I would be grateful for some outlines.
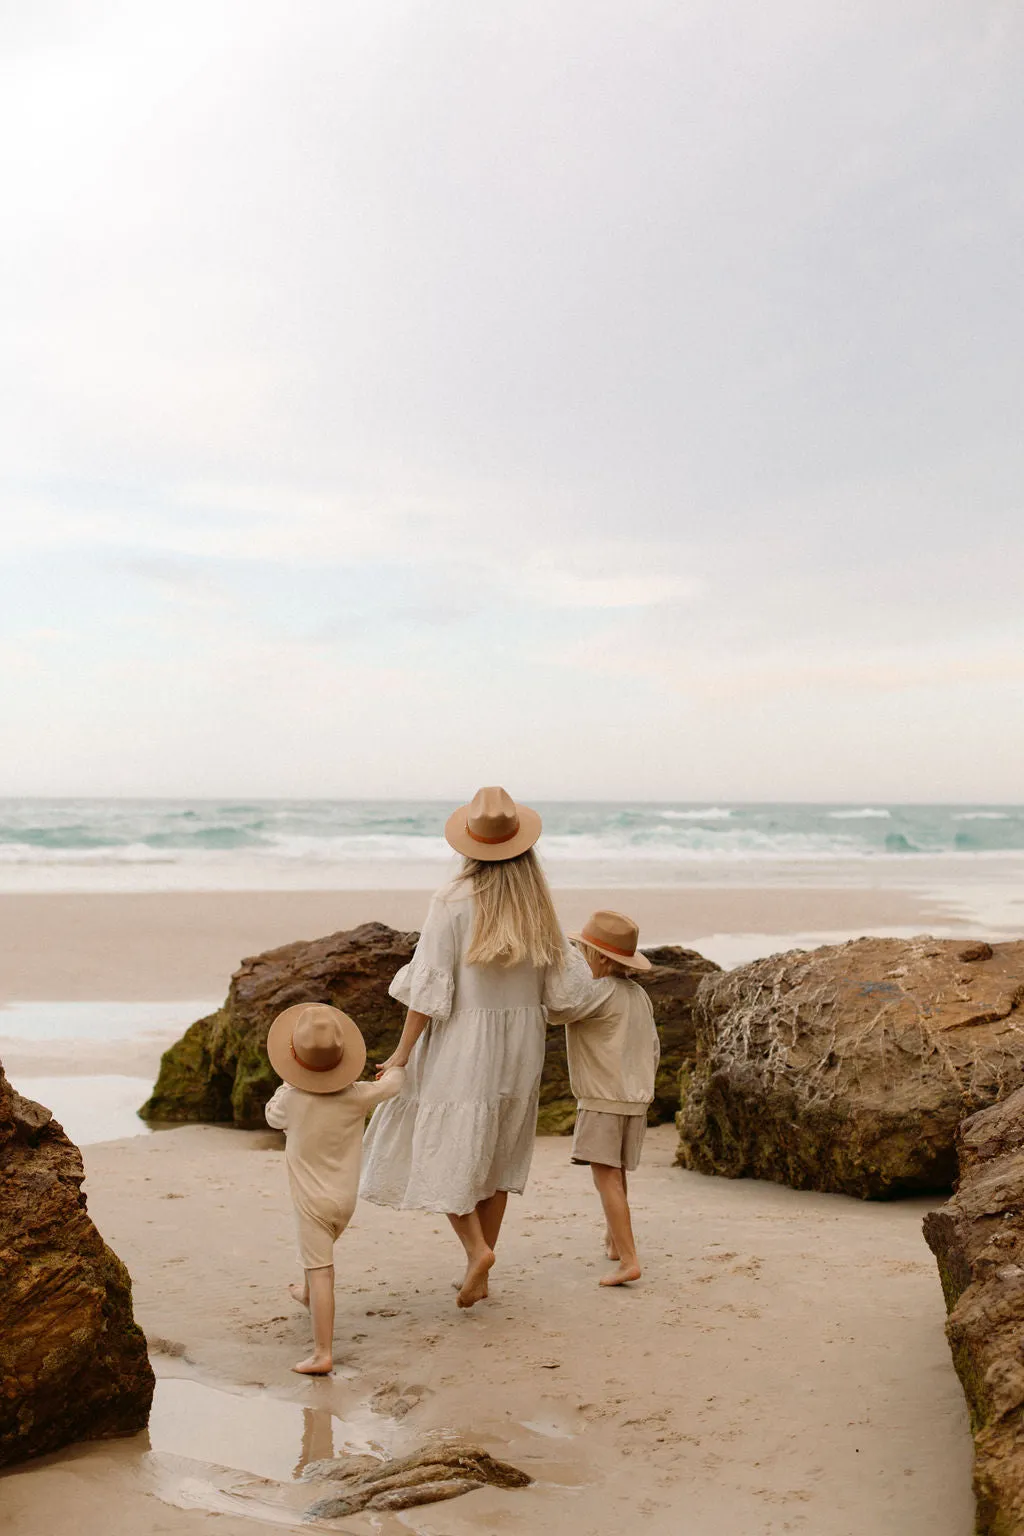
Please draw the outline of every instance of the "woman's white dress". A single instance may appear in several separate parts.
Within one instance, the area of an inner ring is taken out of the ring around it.
[[[360,1197],[387,1206],[465,1215],[499,1189],[521,1194],[527,1179],[533,1151],[546,1030],[546,1008],[565,1010],[579,1003],[592,977],[577,951],[568,949],[566,966],[539,969],[527,963],[512,966],[467,964],[464,957],[471,939],[475,903],[469,883],[457,881],[435,894],[412,961],[398,972],[390,988],[392,997],[432,1019],[412,1050],[401,1095],[377,1107],[364,1136]]]

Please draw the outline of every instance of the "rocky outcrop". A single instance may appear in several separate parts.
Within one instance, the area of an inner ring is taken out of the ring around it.
[[[924,1236],[936,1256],[948,1312],[947,1332],[953,1359],[969,1405],[976,1452],[974,1482],[977,1505],[977,1531],[983,1536],[1024,1536],[1024,1089],[995,1106],[970,1116],[960,1126],[957,1138],[960,1178],[955,1197],[924,1219]]]
[[[147,1424],[154,1383],[144,1336],[133,1317],[130,1279],[124,1265],[105,1244],[87,1214],[81,1155],[48,1110],[13,1091],[0,1066],[0,1455],[0,1466],[56,1450],[75,1440],[134,1434]]]
[[[955,1132],[963,1117],[1004,1097],[1024,1084],[1024,942],[990,945],[978,942],[865,938],[845,944],[773,956],[706,980],[697,998],[697,1064],[679,1112],[679,1163],[701,1172],[768,1179],[792,1185],[871,1198],[950,1189],[956,1174]]]
[[[297,942],[243,961],[231,980],[227,1000],[217,1012],[196,1022],[164,1055],[154,1093],[139,1113],[152,1120],[232,1122],[243,1127],[262,1127],[264,1106],[278,1084],[265,1053],[267,1032],[275,1015],[289,1005],[306,1000],[332,1003],[353,1016],[367,1040],[369,1066],[385,1059],[396,1046],[405,1010],[387,994],[395,972],[411,958],[418,934],[398,932],[380,923],[369,923],[310,942]],[[700,980],[718,967],[691,951],[668,947],[647,952],[655,967],[641,978],[650,991],[662,1040],[662,1060],[652,1118],[670,1119],[678,1106],[680,1069],[693,1061],[695,1032],[692,1003]],[[544,1133],[570,1130],[575,1108],[569,1089],[563,1029],[550,1029],[538,1128]]]
[[[193,1024],[179,1041],[164,1054],[153,1094],[139,1113],[153,1120],[231,1122],[245,1128],[265,1127],[264,1106],[280,1082],[266,1056],[266,1039],[272,1019],[285,1008],[302,1001],[327,1002],[349,1013],[358,1023],[367,1042],[369,1066],[386,1058],[397,1043],[405,1010],[387,994],[396,971],[411,960],[418,934],[398,932],[380,923],[369,923],[310,942],[298,941],[244,960],[231,979],[227,999],[217,1012]]]

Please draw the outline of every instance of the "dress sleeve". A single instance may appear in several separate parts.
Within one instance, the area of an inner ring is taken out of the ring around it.
[[[275,1130],[284,1130],[287,1126],[287,1105],[289,1094],[289,1088],[287,1084],[281,1084],[265,1107],[265,1117],[269,1125]]]
[[[549,966],[546,972],[542,999],[550,1023],[567,1024],[578,1022],[597,1010],[606,999],[609,989],[606,979],[595,980],[586,961],[578,949],[569,944],[566,949],[563,967]]]
[[[441,1022],[450,1016],[454,993],[455,940],[450,910],[442,899],[435,897],[432,901],[412,960],[396,974],[389,988],[390,995],[407,1007]]]

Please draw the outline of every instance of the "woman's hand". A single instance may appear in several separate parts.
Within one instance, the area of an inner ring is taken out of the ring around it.
[[[411,1053],[419,1037],[430,1022],[430,1016],[409,1008],[407,1013],[404,1027],[398,1045],[392,1055],[377,1067],[375,1076],[379,1079],[390,1068],[407,1066]]]
[[[378,1065],[376,1069],[376,1078],[380,1079],[385,1072],[392,1068],[406,1066],[408,1061],[408,1055],[399,1048],[386,1060]]]

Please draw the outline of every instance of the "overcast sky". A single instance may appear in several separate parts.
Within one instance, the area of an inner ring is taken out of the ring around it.
[[[501,781],[522,797],[1021,799],[1024,752],[1023,9],[1009,0],[616,0],[200,0],[52,3],[0,8],[0,734],[0,793],[449,796]]]

